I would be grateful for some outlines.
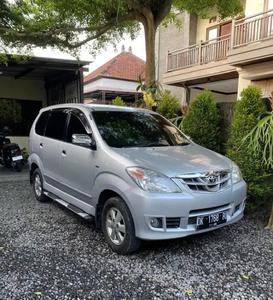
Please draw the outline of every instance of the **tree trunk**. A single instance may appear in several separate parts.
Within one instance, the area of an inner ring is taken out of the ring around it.
[[[156,70],[155,63],[155,40],[156,30],[153,17],[150,18],[146,18],[146,22],[142,25],[144,25],[145,34],[146,54],[146,75],[145,82],[147,86],[151,85],[155,80],[155,74]]]
[[[271,215],[267,226],[266,229],[269,229],[273,231],[273,202],[272,205]]]

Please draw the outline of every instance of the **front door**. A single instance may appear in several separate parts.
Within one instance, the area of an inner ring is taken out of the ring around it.
[[[88,213],[92,213],[92,207],[90,206],[92,197],[92,191],[94,176],[94,171],[96,155],[96,152],[91,150],[91,148],[84,146],[72,144],[72,134],[90,134],[91,130],[90,126],[84,114],[79,109],[72,109],[71,111],[67,129],[66,140],[61,145],[60,154],[61,152],[60,161],[61,179],[63,192],[70,196],[66,200],[72,204],[82,209]]]

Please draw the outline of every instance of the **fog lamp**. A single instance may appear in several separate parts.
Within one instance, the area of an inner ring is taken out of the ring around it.
[[[152,218],[150,222],[151,226],[154,228],[162,228],[162,218],[158,218],[154,217],[156,218]]]

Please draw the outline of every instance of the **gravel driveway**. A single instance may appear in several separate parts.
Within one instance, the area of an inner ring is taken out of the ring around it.
[[[55,202],[39,203],[34,199],[31,188],[26,181],[15,183],[0,183],[0,300],[16,299],[20,300],[43,299],[144,299],[218,299],[273,299],[273,232],[263,230],[269,215],[266,211],[247,216],[238,223],[209,233],[172,241],[146,243],[137,254],[126,256],[119,256],[111,251],[105,242],[101,231],[96,231],[94,225],[82,219]]]

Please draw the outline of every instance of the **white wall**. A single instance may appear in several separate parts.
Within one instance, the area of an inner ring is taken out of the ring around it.
[[[106,78],[103,78],[103,86],[107,87],[120,88],[125,89],[136,90],[136,88],[138,85],[138,83],[133,81],[117,80],[110,79]]]
[[[43,106],[46,106],[46,91],[44,85],[45,84],[44,80],[38,80],[20,79],[16,80],[12,77],[10,77],[0,76],[0,98],[6,98],[22,100],[32,100],[41,101],[43,102]]]
[[[96,86],[102,86],[103,82],[102,83],[102,78],[101,78],[99,79],[98,79],[89,83],[84,85],[84,92],[89,89]]]
[[[26,148],[27,152],[29,152],[29,137],[24,137],[14,136],[10,136],[12,137],[8,137],[11,141],[12,142],[17,143],[21,149],[24,148]]]
[[[247,17],[256,14],[261,13],[263,12],[264,4],[264,0],[246,0],[245,11],[246,18]]]
[[[136,88],[138,85],[138,83],[133,81],[120,80],[116,79],[106,78],[101,78],[97,80],[96,80],[85,85],[84,86],[84,92],[89,89],[96,86],[112,88],[119,88],[123,89],[136,90]]]
[[[16,80],[12,77],[0,76],[0,98],[8,98],[10,99],[42,101],[44,106],[46,106],[46,91],[44,85],[45,84],[44,80],[38,80],[20,79]],[[23,137],[13,136],[9,137],[11,141],[19,144],[20,148],[26,148],[29,152],[29,137]]]
[[[216,103],[225,102],[236,102],[237,100],[237,94],[227,95],[225,95],[217,93],[213,93],[214,98]],[[190,92],[190,100],[192,101],[196,96],[202,92],[201,90],[193,89],[191,89]]]

